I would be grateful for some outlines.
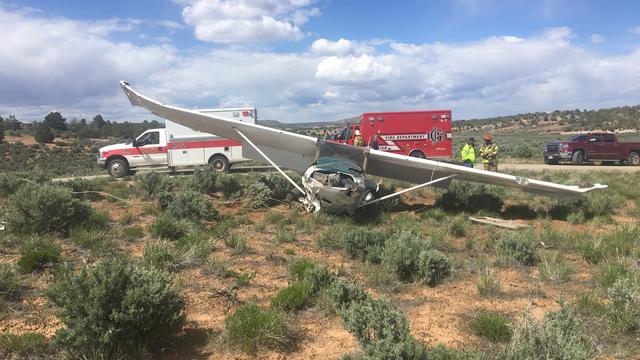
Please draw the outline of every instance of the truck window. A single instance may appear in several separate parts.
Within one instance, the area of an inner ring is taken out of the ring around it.
[[[348,127],[343,130],[339,136],[339,140],[346,140],[350,139],[352,134],[351,127]]]
[[[578,135],[570,139],[570,141],[585,141],[587,137],[587,135],[583,134],[579,135]]]
[[[589,136],[588,142],[601,142],[601,137],[598,135],[593,135]]]
[[[150,145],[154,145],[159,144],[159,132],[155,131],[156,132],[150,132],[145,134],[137,140],[139,146]]]
[[[615,142],[615,135],[613,134],[603,134],[602,136],[601,134],[602,140],[602,141],[611,143],[614,142]]]

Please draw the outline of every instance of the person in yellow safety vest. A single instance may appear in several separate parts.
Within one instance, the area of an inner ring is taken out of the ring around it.
[[[483,138],[485,142],[480,148],[479,152],[482,159],[484,170],[498,172],[498,165],[497,160],[499,148],[497,144],[493,143],[491,135],[487,133]]]
[[[354,146],[360,146],[358,147],[364,146],[364,142],[359,128],[357,127],[356,126],[355,131]]]
[[[470,137],[467,142],[463,147],[461,151],[461,159],[465,167],[469,167],[473,169],[475,161],[476,158],[475,153],[474,138]]]

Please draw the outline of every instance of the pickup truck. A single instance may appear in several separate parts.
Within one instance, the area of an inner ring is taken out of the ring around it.
[[[640,142],[619,142],[615,134],[611,133],[594,133],[585,133],[576,135],[567,141],[557,141],[544,144],[544,159],[545,163],[554,165],[560,162],[569,162],[576,165],[580,165],[587,161],[616,162],[625,163],[636,166],[640,165]]]

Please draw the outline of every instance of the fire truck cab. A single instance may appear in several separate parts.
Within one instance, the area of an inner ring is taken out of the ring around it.
[[[332,141],[355,145],[357,131],[361,134],[363,146],[375,148],[385,151],[422,158],[450,158],[452,154],[452,119],[450,110],[435,110],[431,111],[389,112],[364,113],[359,118],[359,122],[355,124],[349,124],[328,139]]]
[[[180,168],[211,165],[218,171],[227,172],[232,164],[249,160],[242,156],[242,146],[239,142],[222,138],[213,134],[199,132],[165,119],[165,129],[148,129],[129,143],[114,144],[100,148],[98,158],[98,164],[105,168],[112,177],[124,177],[132,170],[138,170],[144,168],[169,168],[173,170]],[[217,109],[197,110],[203,113],[212,114],[242,122],[256,123],[257,117],[257,112],[255,108],[239,108],[235,109]]]

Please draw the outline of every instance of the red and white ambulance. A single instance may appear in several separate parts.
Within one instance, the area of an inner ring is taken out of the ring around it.
[[[216,170],[226,172],[233,163],[250,160],[242,157],[242,146],[239,142],[222,138],[213,134],[199,132],[165,119],[165,129],[150,129],[144,132],[131,142],[111,145],[100,148],[98,158],[98,164],[104,167],[110,175],[117,178],[125,176],[132,170],[144,168],[167,168],[171,169],[209,165],[213,166]],[[203,113],[212,114],[242,122],[255,124],[257,119],[257,110],[253,108],[235,108],[231,109],[217,109],[197,110]]]
[[[361,146],[376,147],[380,150],[422,158],[450,158],[452,154],[452,121],[451,110],[432,110],[430,111],[386,112],[379,112],[365,113],[360,116],[358,123],[348,125],[328,140],[357,146],[356,137],[359,132],[363,142]]]

